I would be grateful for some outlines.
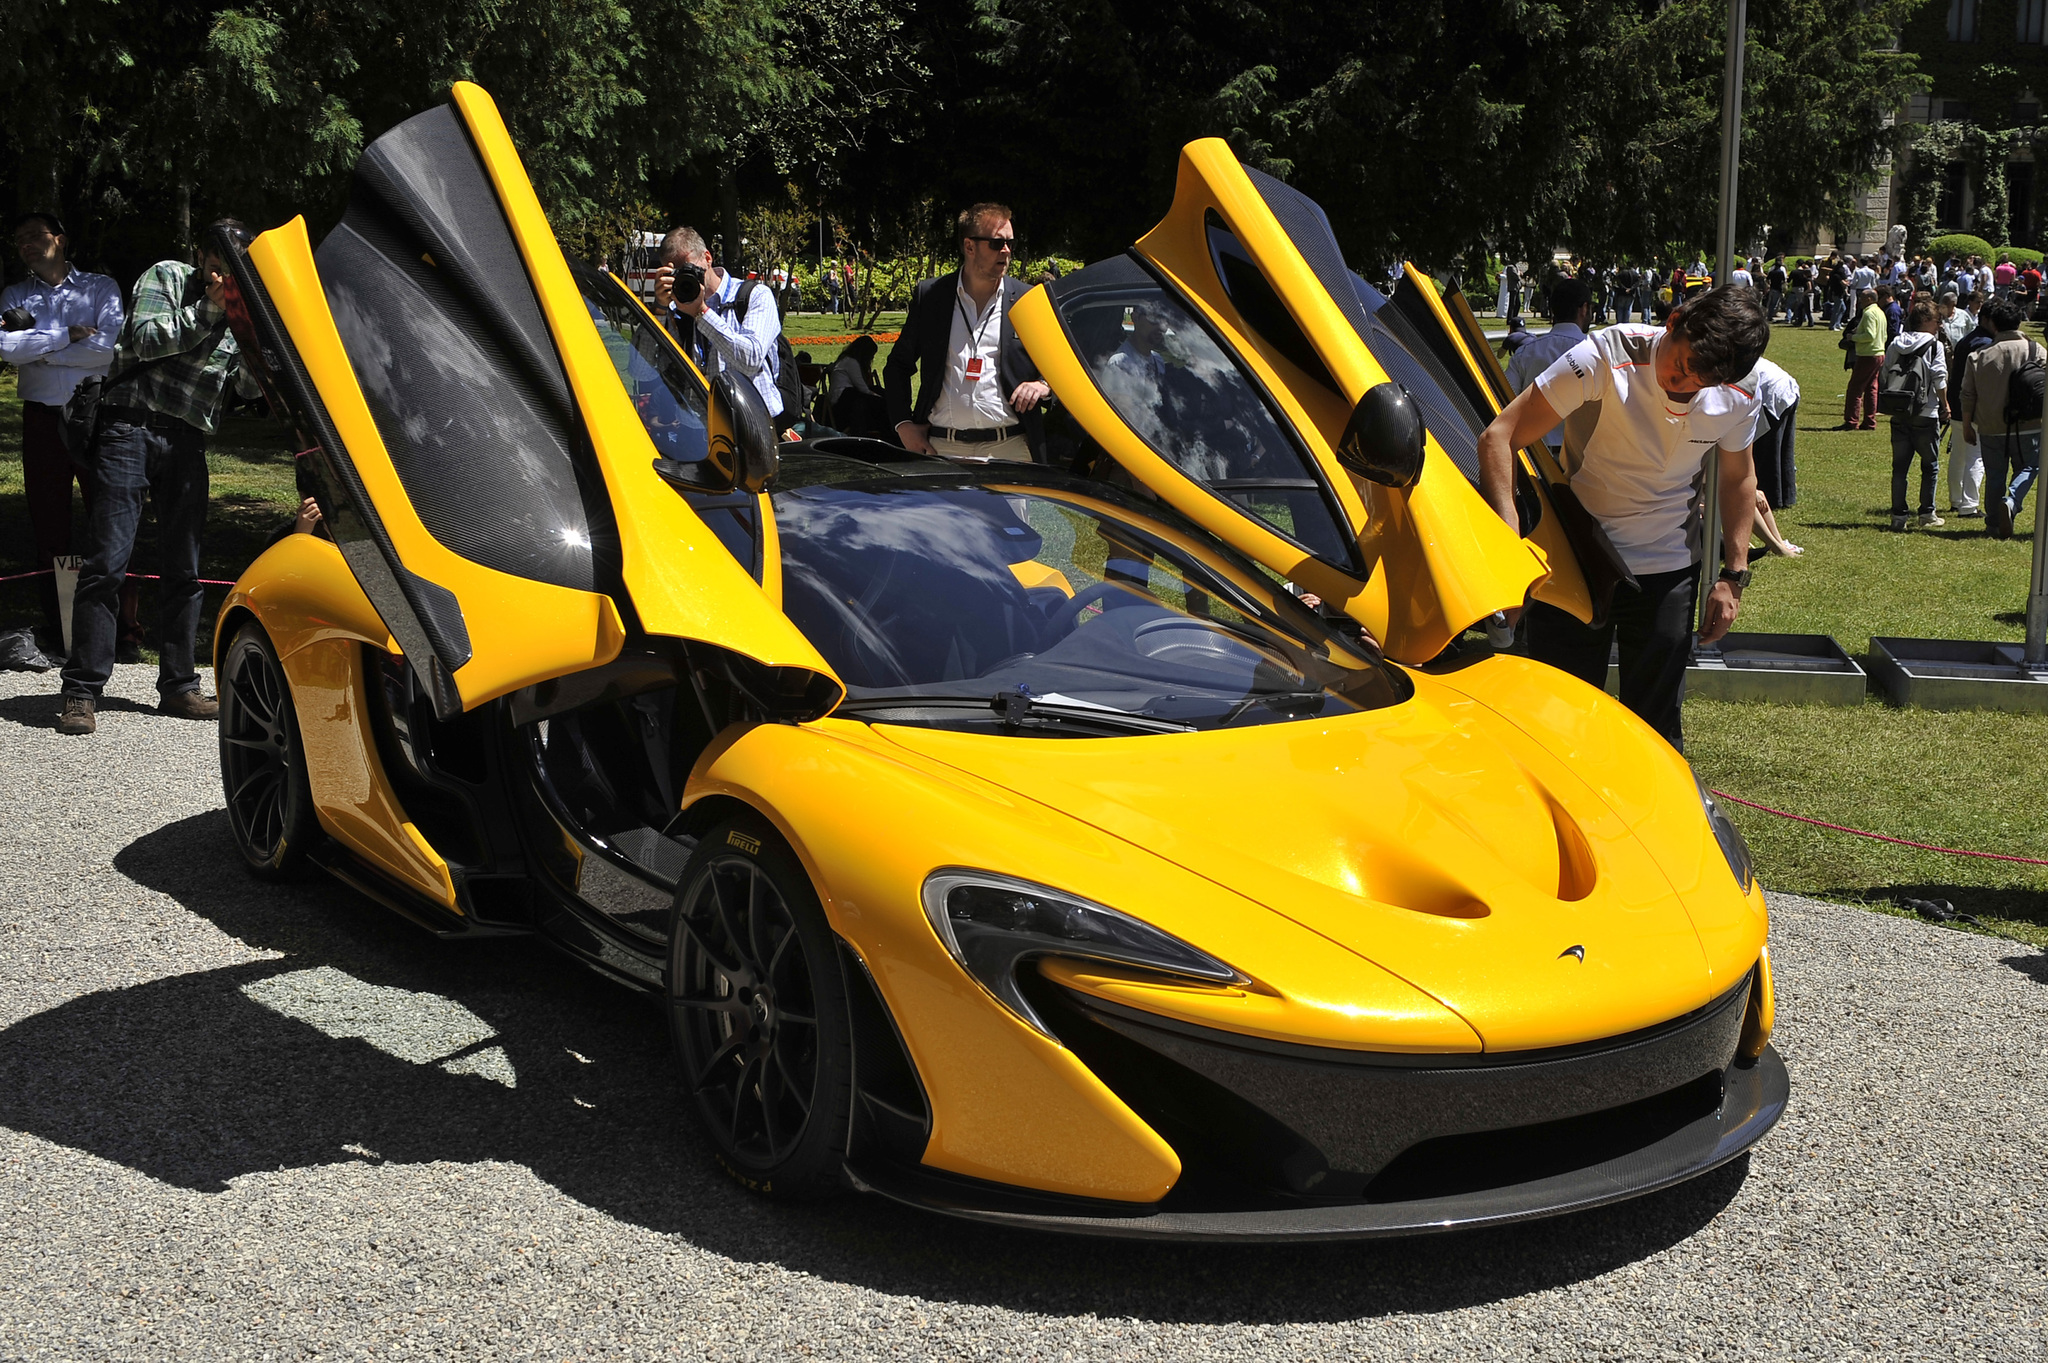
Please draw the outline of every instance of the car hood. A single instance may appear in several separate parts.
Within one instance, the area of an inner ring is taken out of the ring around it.
[[[1609,703],[1591,707],[1610,733],[1600,756],[1623,761],[1625,774],[1597,770],[1589,784],[1562,743],[1546,743],[1461,691],[1418,674],[1415,697],[1399,706],[1341,717],[1181,735],[1076,740],[1005,737],[902,726],[876,726],[890,741],[988,780],[1137,845],[1267,907],[1403,978],[1462,1016],[1492,1052],[1567,1045],[1644,1028],[1701,1006],[1734,985],[1761,947],[1762,930],[1717,853],[1720,886],[1703,871],[1701,842],[1713,840],[1681,759],[1630,760],[1634,719]]]

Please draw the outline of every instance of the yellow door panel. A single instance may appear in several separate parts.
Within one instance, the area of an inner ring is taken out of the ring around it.
[[[492,181],[545,316],[607,489],[618,536],[621,574],[642,627],[648,633],[700,640],[732,650],[766,666],[826,679],[823,709],[829,709],[842,691],[822,657],[735,560],[679,495],[655,473],[653,448],[597,332],[492,99],[481,87],[462,81],[451,92]],[[718,439],[724,414],[714,409],[712,439]]]
[[[451,548],[425,526],[390,455],[334,322],[302,217],[258,237],[247,253],[262,295],[249,297],[254,312],[266,307],[276,323],[284,380],[320,435],[324,459],[333,476],[324,512],[344,558],[443,712],[451,714],[534,682],[609,661],[618,654],[624,635],[615,606],[604,596],[485,567]]]
[[[369,744],[370,726],[360,644],[331,636],[298,649],[282,660],[292,690],[317,818],[326,832],[391,879],[458,913],[449,867],[408,820]]]
[[[1461,385],[1478,412],[1491,419],[1514,397],[1504,372],[1461,291],[1441,296],[1428,278],[1411,263],[1406,266],[1407,278],[1416,286],[1402,294],[1417,301],[1405,313],[1448,364],[1460,364]],[[1517,457],[1537,504],[1536,519],[1526,538],[1540,550],[1551,573],[1533,589],[1532,596],[1590,623],[1594,611],[1587,583],[1546,491],[1553,480],[1564,480],[1545,446],[1521,451]]]
[[[1373,328],[1319,210],[1277,182],[1254,181],[1219,139],[1184,148],[1174,204],[1131,257],[1105,262],[1021,299],[1011,313],[1019,335],[1081,428],[1133,477],[1270,568],[1362,620],[1396,659],[1418,663],[1436,655],[1457,633],[1498,609],[1520,605],[1545,569],[1540,557],[1494,516],[1430,428],[1419,475],[1408,487],[1388,487],[1357,476],[1338,456],[1359,399],[1391,377],[1365,338]]]

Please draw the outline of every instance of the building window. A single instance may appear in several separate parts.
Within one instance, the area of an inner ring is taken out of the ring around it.
[[[1950,0],[1947,24],[1947,35],[1951,41],[1975,42],[1977,35],[1979,0]]]
[[[2018,100],[2013,103],[2012,120],[2015,125],[2023,127],[2030,126],[2040,119],[2041,106],[2038,100]]]
[[[2033,205],[2035,164],[2031,162],[2012,162],[2007,167],[2007,181],[2009,212],[2006,241],[2015,244],[2026,244],[2033,240]]]
[[[2024,44],[2041,44],[2043,40],[2044,17],[2048,17],[2048,0],[2017,0],[2015,40]]]
[[[1942,121],[1964,122],[1970,118],[1970,106],[1967,101],[1955,100],[1942,100],[1940,104],[1940,117]]]
[[[1940,190],[1936,204],[1937,228],[1944,230],[1956,230],[1963,227],[1963,204],[1966,168],[1961,162],[1954,162],[1944,167],[1941,178]]]

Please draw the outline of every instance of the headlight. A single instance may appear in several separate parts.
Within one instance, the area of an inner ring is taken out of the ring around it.
[[[1743,836],[1704,784],[1694,775],[1699,796],[1713,832],[1742,891],[1746,896],[1750,891],[1754,881],[1752,857]]]
[[[964,969],[1024,1021],[1047,1036],[1053,1035],[1031,1007],[1018,986],[1018,969],[1028,957],[1051,956],[1097,960],[1215,984],[1242,983],[1246,979],[1231,967],[1176,938],[1114,909],[1048,887],[992,873],[946,868],[927,877],[922,890],[923,907],[938,937]]]

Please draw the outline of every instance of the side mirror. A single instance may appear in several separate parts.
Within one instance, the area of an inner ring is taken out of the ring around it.
[[[733,436],[713,435],[707,457],[721,484],[753,495],[761,492],[775,476],[780,462],[772,421],[760,396],[750,382],[723,369],[711,378],[710,386],[713,402],[725,414]]]
[[[1425,453],[1425,427],[1415,402],[1401,385],[1390,380],[1370,388],[1358,401],[1335,452],[1341,464],[1364,478],[1389,487],[1402,488],[1411,487],[1420,475]]]

